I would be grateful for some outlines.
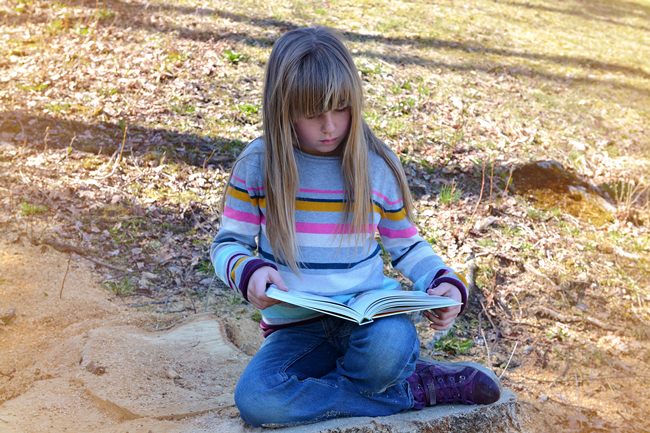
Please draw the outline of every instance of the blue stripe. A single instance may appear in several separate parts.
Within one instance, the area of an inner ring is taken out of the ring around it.
[[[360,261],[353,263],[308,263],[302,262],[298,263],[298,267],[304,269],[324,270],[331,269],[350,269],[355,267],[362,263],[372,259],[381,253],[381,249],[378,244],[375,251],[366,258]],[[288,266],[285,262],[276,260],[272,253],[267,253],[260,248],[259,251],[260,256],[274,263],[284,266]]]
[[[397,266],[397,265],[408,253],[414,249],[419,245],[425,243],[429,246],[428,242],[424,241],[420,241],[410,246],[401,256],[397,258],[392,260],[391,263],[393,267]]]

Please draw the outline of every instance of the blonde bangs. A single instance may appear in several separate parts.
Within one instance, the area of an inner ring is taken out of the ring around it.
[[[286,105],[290,110],[290,115],[292,119],[303,117],[312,117],[331,110],[352,105],[362,99],[352,76],[355,71],[351,71],[341,63],[332,59],[327,52],[320,51],[304,58],[292,75],[286,98]]]

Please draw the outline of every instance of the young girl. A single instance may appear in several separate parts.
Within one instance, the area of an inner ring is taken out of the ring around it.
[[[494,373],[473,362],[449,364],[419,360],[419,341],[414,325],[406,314],[384,317],[364,326],[277,301],[264,295],[270,283],[285,291],[301,291],[332,297],[343,302],[366,290],[401,290],[398,282],[383,275],[381,248],[374,235],[377,230],[384,248],[391,254],[393,266],[414,282],[414,289],[460,301],[464,305],[424,312],[434,330],[446,330],[466,305],[468,292],[463,278],[445,265],[414,227],[411,217],[413,206],[406,178],[397,156],[369,128],[362,116],[363,99],[361,81],[352,58],[339,34],[327,28],[306,28],[289,31],[275,43],[266,68],[263,101],[264,136],[254,141],[244,150],[233,168],[222,204],[222,224],[210,251],[217,275],[261,311],[265,342],[246,368],[236,387],[235,400],[244,421],[254,426],[285,426],[347,416],[379,416],[444,403],[489,404],[499,399],[501,387]]]

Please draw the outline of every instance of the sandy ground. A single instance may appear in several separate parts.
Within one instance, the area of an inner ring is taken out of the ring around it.
[[[174,327],[150,313],[134,311],[124,307],[119,299],[111,301],[108,293],[97,284],[89,267],[81,260],[71,260],[61,297],[62,282],[68,263],[68,256],[27,245],[0,241],[0,313],[16,307],[16,318],[8,324],[0,326],[0,373],[0,408],[0,432],[148,432],[253,431],[240,420],[232,398],[235,383],[250,357],[230,342],[222,322],[211,314],[188,317]]]

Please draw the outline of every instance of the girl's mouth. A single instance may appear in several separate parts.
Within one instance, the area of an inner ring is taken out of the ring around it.
[[[331,138],[333,139],[320,140],[321,143],[327,145],[332,144],[339,138]]]

